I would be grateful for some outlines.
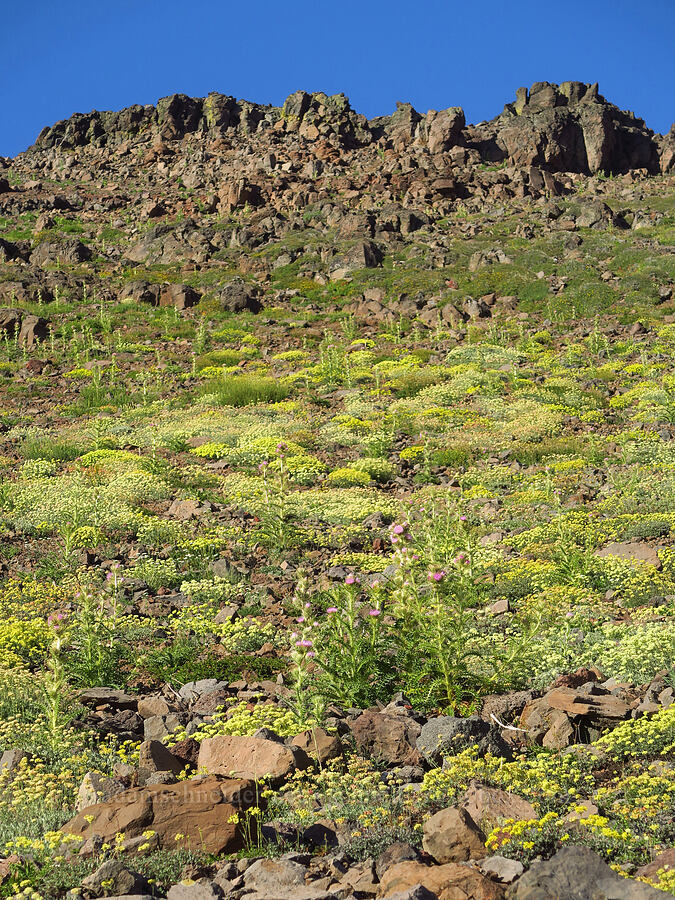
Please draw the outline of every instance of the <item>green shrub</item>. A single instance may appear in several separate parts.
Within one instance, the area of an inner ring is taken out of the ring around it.
[[[288,387],[277,380],[268,376],[246,375],[233,375],[225,378],[216,379],[206,382],[200,393],[206,395],[212,396],[217,404],[223,406],[242,407],[255,404],[279,402],[287,397],[289,393]]]

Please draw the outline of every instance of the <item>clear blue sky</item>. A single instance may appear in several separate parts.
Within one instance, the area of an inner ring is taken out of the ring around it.
[[[562,3],[531,0],[258,0],[33,0],[25,5],[4,0],[0,20],[0,155],[14,155],[32,144],[42,127],[79,112],[155,102],[159,97],[178,92],[200,97],[213,90],[243,99],[279,105],[294,89],[347,93],[354,108],[370,117],[391,113],[397,100],[408,100],[420,111],[463,105],[469,122],[494,117],[514,95],[517,87],[537,81],[599,81],[601,93],[622,108],[635,110],[655,131],[667,131],[675,117],[675,0],[566,0]]]

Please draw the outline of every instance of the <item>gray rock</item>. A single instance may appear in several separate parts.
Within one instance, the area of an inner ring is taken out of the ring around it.
[[[510,884],[522,875],[524,868],[523,864],[516,860],[509,859],[499,855],[495,855],[481,861],[480,866],[481,871],[503,884]]]
[[[119,895],[136,895],[150,891],[150,886],[143,876],[128,869],[122,861],[113,859],[104,863],[94,872],[82,881],[82,886],[88,894],[94,897],[99,897],[113,893]]]
[[[507,900],[662,900],[664,894],[649,885],[619,876],[596,854],[587,848],[579,846],[566,846],[549,860],[536,862],[507,892]]]
[[[215,882],[202,879],[193,882],[187,879],[172,886],[167,893],[167,900],[218,900],[224,895],[221,889]]]
[[[281,888],[305,886],[306,867],[290,860],[282,859],[258,859],[247,869],[244,875],[244,882],[247,889],[259,892],[274,892]],[[270,893],[270,897],[275,895]]]
[[[456,754],[475,744],[478,745],[480,756],[486,753],[507,758],[513,757],[511,749],[502,738],[499,729],[476,716],[461,718],[450,716],[444,716],[431,719],[422,727],[420,735],[416,742],[417,749],[430,761],[437,764],[441,762],[443,757]]]
[[[387,895],[387,900],[437,900],[437,895],[420,883],[402,891],[398,891]]]

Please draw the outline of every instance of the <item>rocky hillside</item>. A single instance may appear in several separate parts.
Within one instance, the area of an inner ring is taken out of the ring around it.
[[[226,900],[644,900],[675,894],[675,245],[675,130],[659,136],[600,96],[597,85],[535,83],[491,121],[468,126],[460,107],[420,115],[409,104],[369,122],[342,97],[296,92],[278,109],[213,94],[202,100],[176,95],[151,106],[78,115],[43,130],[33,147],[14,159],[0,159],[0,898]]]

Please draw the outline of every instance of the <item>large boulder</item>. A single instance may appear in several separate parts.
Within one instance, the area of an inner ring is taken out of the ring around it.
[[[33,349],[37,343],[45,340],[48,333],[48,323],[46,319],[42,317],[34,315],[24,315],[21,324],[18,340],[19,346],[28,349]]]
[[[145,877],[129,868],[119,859],[109,859],[82,881],[82,886],[89,897],[103,897],[150,894],[152,889]]]
[[[482,755],[489,753],[494,756],[512,758],[512,751],[501,735],[500,729],[476,716],[461,718],[450,716],[431,718],[422,728],[416,743],[417,749],[431,762],[439,764],[445,756],[454,755],[474,745],[478,745],[478,752]]]
[[[537,817],[536,811],[530,802],[516,794],[482,784],[472,779],[465,793],[460,799],[459,804],[479,827],[487,832],[490,828],[504,819],[529,820]]]
[[[534,862],[531,867],[507,892],[508,900],[663,900],[663,893],[648,885],[621,876],[612,870],[599,856],[589,849],[581,846],[566,846],[549,860]]]
[[[439,864],[463,862],[472,859],[482,859],[487,855],[483,833],[465,810],[457,807],[449,807],[439,811],[424,823],[423,834],[423,847]]]
[[[431,111],[427,114],[428,146],[431,153],[445,152],[456,146],[460,139],[462,131],[466,124],[463,110],[459,107],[453,107],[439,112]]]
[[[195,289],[188,285],[179,283],[167,284],[162,286],[159,297],[159,305],[163,307],[172,307],[180,311],[190,308],[196,305],[200,299],[200,295]]]
[[[310,764],[310,759],[300,748],[286,746],[282,743],[264,738],[248,736],[220,735],[201,742],[197,766],[212,775],[223,775],[256,780],[268,780],[272,783],[278,783],[291,774],[298,768],[307,768]]]
[[[350,725],[358,751],[363,755],[374,758],[390,766],[403,765],[417,765],[420,760],[420,754],[415,745],[421,733],[421,726],[411,718],[398,715],[388,715],[371,710],[367,710]]]
[[[253,313],[257,313],[262,309],[262,304],[260,298],[260,291],[257,287],[246,282],[242,279],[234,279],[225,285],[219,290],[218,297],[222,309],[231,312],[236,312],[249,311]]]
[[[8,337],[12,337],[20,330],[22,318],[22,314],[20,310],[9,308],[0,309],[0,335],[5,335]]]
[[[314,761],[322,765],[331,760],[339,757],[343,749],[339,737],[327,733],[324,729],[317,727],[300,733],[292,739],[291,745],[303,751]]]
[[[419,862],[399,862],[383,874],[376,897],[385,898],[409,890],[416,885],[420,885],[429,890],[440,900],[502,900],[503,892],[499,886],[479,872],[465,865],[453,863],[435,866],[427,866]]]
[[[63,263],[71,265],[76,265],[92,258],[92,250],[78,239],[67,239],[62,241],[44,241],[38,244],[31,254],[30,260],[33,265],[43,266]]]
[[[243,847],[243,838],[235,820],[237,816],[256,802],[255,786],[250,780],[206,778],[188,780],[172,785],[156,785],[124,791],[107,801],[84,808],[61,828],[62,833],[82,837],[87,845],[92,845],[95,836],[112,843],[116,834],[123,832],[127,839],[137,837],[149,830],[155,831],[159,846],[166,849],[183,846],[218,854],[235,852]],[[184,835],[177,841],[176,835]]]

